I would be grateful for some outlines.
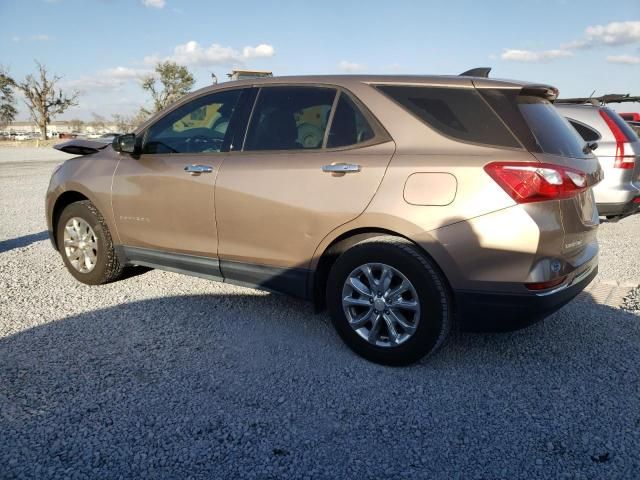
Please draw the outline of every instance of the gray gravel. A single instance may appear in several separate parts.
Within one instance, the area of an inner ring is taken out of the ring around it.
[[[640,315],[640,287],[635,287],[629,294],[625,299],[622,307],[626,310],[633,313]]]
[[[108,286],[88,287],[74,281],[50,246],[44,232],[43,193],[55,161],[0,165],[0,472],[0,478],[430,478],[499,479],[559,478],[602,479],[640,478],[640,320],[635,314],[583,300],[575,301],[544,322],[523,331],[500,335],[456,333],[437,355],[418,365],[397,369],[370,364],[351,353],[332,330],[325,315],[315,315],[308,304],[284,297],[154,270]],[[640,271],[636,247],[631,255],[622,237],[640,239],[640,218],[600,227],[601,242],[613,252],[603,252],[601,273],[627,275]]]

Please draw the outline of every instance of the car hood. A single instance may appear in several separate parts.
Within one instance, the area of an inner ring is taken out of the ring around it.
[[[86,155],[95,153],[111,144],[111,140],[106,141],[108,142],[98,140],[72,139],[72,140],[55,145],[52,147],[63,152],[75,155]]]

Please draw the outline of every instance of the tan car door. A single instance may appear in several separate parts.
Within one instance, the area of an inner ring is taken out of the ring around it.
[[[216,181],[216,208],[221,266],[224,275],[253,283],[250,272],[257,265],[280,267],[286,277],[294,269],[307,269],[314,251],[324,237],[334,229],[358,216],[366,207],[376,192],[395,149],[395,145],[373,119],[346,94],[331,88],[293,86],[289,87],[262,87],[256,100],[242,151],[231,152],[222,165]],[[273,274],[266,270],[262,276]]]
[[[112,189],[113,209],[120,241],[131,252],[132,248],[153,250],[155,259],[161,258],[157,252],[186,254],[207,257],[217,257],[218,241],[215,220],[214,188],[216,176],[224,156],[227,128],[241,91],[236,89],[223,91],[199,97],[174,109],[148,128],[144,135],[144,143],[139,157],[123,154],[115,172]]]

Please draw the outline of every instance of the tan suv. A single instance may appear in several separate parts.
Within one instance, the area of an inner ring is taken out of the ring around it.
[[[83,155],[66,161],[53,175],[47,194],[47,217],[51,238],[72,275],[86,284],[100,284],[118,279],[128,265],[141,265],[290,294],[313,300],[317,307],[327,306],[338,333],[353,350],[373,361],[395,365],[413,362],[442,345],[456,317],[469,329],[514,329],[545,317],[577,295],[597,275],[597,216],[591,188],[601,177],[599,164],[552,105],[558,91],[548,86],[463,76],[317,76],[255,79],[225,83],[197,91],[148,121],[133,134],[119,136],[111,146],[77,139],[58,146],[60,150]]]

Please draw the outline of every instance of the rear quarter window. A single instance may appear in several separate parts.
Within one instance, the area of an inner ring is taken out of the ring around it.
[[[426,87],[412,86],[383,85],[376,87],[390,97],[423,122],[446,136],[466,142],[495,146],[514,148],[521,148],[520,144],[504,124],[491,109],[475,89],[467,88]]]

